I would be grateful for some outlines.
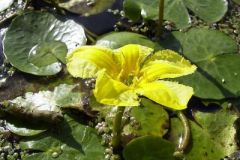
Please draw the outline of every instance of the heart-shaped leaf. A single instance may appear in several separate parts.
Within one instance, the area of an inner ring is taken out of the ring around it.
[[[130,142],[124,149],[123,155],[125,160],[174,160],[173,154],[174,152],[174,145],[168,141],[156,136],[144,136],[135,139]]]
[[[72,20],[68,20],[57,18],[53,15],[49,13],[43,12],[30,12],[19,16],[14,19],[5,35],[3,45],[4,49],[4,53],[9,62],[15,67],[20,70],[24,72],[30,73],[36,75],[53,75],[57,73],[61,70],[62,66],[60,61],[64,61],[64,57],[66,53],[66,48],[70,51],[77,47],[86,43],[86,38],[84,32],[83,27]],[[65,46],[63,43],[65,43],[66,47]],[[59,53],[59,49],[61,52]]]
[[[170,39],[166,40],[168,44],[170,43],[170,47],[174,45],[171,44],[176,42],[180,43],[181,47],[178,51],[182,50],[184,56],[190,60],[198,66],[198,70],[194,74],[178,79],[183,83],[192,86],[194,89],[195,95],[201,98],[214,99],[219,99],[231,97],[236,97],[240,95],[240,55],[236,54],[238,50],[236,42],[228,36],[221,32],[215,30],[201,29],[192,29],[186,33],[178,32],[174,32]],[[168,48],[167,44],[164,46]]]
[[[174,22],[177,28],[185,28],[190,26],[191,21],[190,16],[187,9],[188,9],[192,10],[195,14],[205,21],[210,23],[219,21],[225,14],[227,10],[228,6],[227,4],[228,4],[226,0],[217,1],[207,0],[200,0],[202,1],[194,0],[165,0],[164,13],[164,19]],[[157,20],[158,18],[158,6],[159,0],[137,0],[139,1],[131,0],[125,0],[124,3],[124,10],[126,14],[127,17],[133,20],[139,20],[140,17],[143,17],[145,19]]]

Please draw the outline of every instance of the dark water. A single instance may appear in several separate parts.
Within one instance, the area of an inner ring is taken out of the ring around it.
[[[105,12],[95,15],[87,17],[83,17],[81,16],[68,13],[67,15],[68,17],[73,19],[84,26],[89,30],[94,33],[98,35],[101,35],[108,32],[113,30],[113,27],[116,22],[117,22],[119,17],[113,15],[113,14],[106,11]],[[111,9],[117,9],[121,10],[122,8],[122,1],[124,0],[116,0]],[[3,57],[2,40],[2,36],[0,33],[0,66],[3,62]],[[44,4],[37,2],[38,3],[34,5],[38,5],[40,6],[44,5]]]

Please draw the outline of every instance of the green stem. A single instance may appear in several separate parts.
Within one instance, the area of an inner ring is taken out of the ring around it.
[[[89,30],[85,27],[84,28],[85,33],[86,31],[86,35],[89,41],[93,43],[95,43],[98,37],[97,35]]]
[[[115,148],[113,149],[117,149],[119,147],[121,138],[122,124],[122,118],[125,108],[126,107],[120,107],[120,105],[117,109],[117,113],[116,113],[113,126],[113,130],[112,145]]]
[[[99,36],[89,30],[85,27],[84,26],[84,31],[95,39],[99,38],[97,37]]]
[[[184,152],[184,149],[185,151],[189,143],[190,137],[190,129],[188,120],[184,114],[184,113],[180,111],[178,112],[177,113],[178,118],[182,121],[180,122],[182,122],[184,131],[183,135],[182,140],[178,146],[177,151],[173,154],[177,157],[182,157]]]
[[[159,5],[158,20],[157,35],[157,37],[160,37],[162,33],[163,24],[164,12],[164,0],[159,0]]]
[[[90,44],[95,44],[96,40],[96,39],[91,36],[92,35],[86,34],[87,39],[92,43]]]

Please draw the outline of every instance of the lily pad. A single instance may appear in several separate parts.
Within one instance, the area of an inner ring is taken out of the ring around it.
[[[111,7],[115,1],[116,0],[64,0],[66,1],[61,1],[57,3],[59,6],[71,12],[79,14],[86,16],[88,16],[100,13],[107,9]]]
[[[65,58],[68,51],[67,47],[65,44],[65,43],[58,41],[53,41],[49,42],[44,42],[37,45],[33,47],[29,53],[28,58],[29,62],[39,67],[43,67],[51,64],[56,62],[59,60],[63,63],[65,63]]]
[[[8,8],[13,4],[14,0],[0,0],[0,12],[1,12]]]
[[[238,117],[235,113],[226,109],[222,109],[216,112],[199,112],[195,113],[195,119],[197,123],[190,121],[192,140],[191,144],[188,149],[186,153],[186,159],[202,160],[203,159],[208,160],[217,159],[221,159],[232,154],[232,153],[236,152],[238,148],[237,143],[235,138],[237,132],[235,128],[234,129],[234,124]],[[181,135],[181,126],[179,126],[180,122],[175,119],[172,125],[172,129],[170,135],[173,137],[175,137],[174,140],[178,140],[177,139],[176,135]]]
[[[104,148],[101,144],[101,140],[94,129],[79,123],[73,119],[66,115],[65,114],[65,119],[63,123],[59,124],[59,126],[56,131],[50,132],[48,134],[44,134],[37,136],[26,138],[21,141],[20,144],[22,150],[29,150],[33,152],[31,155],[27,155],[21,159],[32,160],[55,160],[53,159],[64,160],[72,159],[79,160],[104,160]]]
[[[174,145],[170,142],[159,137],[155,136],[143,136],[145,137],[140,137],[133,140],[126,146],[123,152],[124,159],[127,160],[174,160],[173,154],[174,152]]]
[[[166,40],[170,43],[175,41],[179,42],[182,48],[183,55],[194,63],[198,66],[198,70],[194,74],[178,79],[183,83],[191,86],[194,88],[195,96],[202,98],[211,99],[220,99],[232,97],[236,97],[240,96],[240,56],[237,54],[238,50],[236,42],[231,38],[223,33],[215,30],[203,29],[192,29],[186,33],[178,32],[174,32],[171,38],[174,41]]]
[[[130,44],[138,44],[146,46],[152,48],[158,49],[161,47],[156,43],[155,43],[149,39],[147,37],[140,34],[138,34],[130,32],[112,32],[110,33],[109,33],[100,37],[97,41],[96,44],[97,45],[105,46],[114,49],[119,48],[125,45]]]
[[[133,127],[130,125],[128,126],[131,132],[137,136],[153,135],[162,137],[168,130],[169,122],[168,124],[169,119],[168,114],[163,108],[163,107],[147,99],[141,99],[141,103],[142,105],[138,107],[133,107],[131,111],[131,116],[135,119],[139,126],[137,127]]]
[[[5,35],[3,45],[4,49],[4,53],[9,62],[15,67],[21,71],[41,76],[46,75],[53,75],[59,72],[62,68],[60,61],[64,61],[63,57],[64,57],[66,50],[65,46],[61,44],[63,43],[67,44],[66,45],[69,52],[78,46],[84,45],[86,42],[86,38],[84,32],[83,27],[72,20],[68,20],[57,18],[53,15],[49,13],[43,12],[30,12],[19,16],[14,19]],[[61,53],[56,54],[57,49],[63,49]],[[33,52],[36,53],[32,56]]]
[[[209,23],[216,22],[223,18],[223,17],[227,11],[228,5],[227,1],[225,0],[218,1],[206,0],[199,1],[197,0],[165,0],[164,15],[164,19],[174,22],[177,28],[184,28],[189,27],[191,22],[189,13],[188,13],[187,9],[189,9],[193,11],[197,16]],[[124,10],[126,14],[127,17],[133,20],[139,20],[141,16],[142,17],[147,20],[157,20],[158,18],[158,7],[159,0],[150,0],[152,1],[145,0],[141,0],[137,1],[133,0],[125,0],[124,3]]]

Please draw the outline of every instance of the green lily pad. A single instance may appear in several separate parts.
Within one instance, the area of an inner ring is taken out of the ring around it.
[[[219,1],[205,0],[200,1],[198,0],[184,0],[184,2],[187,8],[194,12],[196,15],[205,21],[209,23],[217,22],[217,21],[221,20],[227,11],[228,9],[228,1],[226,0],[217,0]]]
[[[97,45],[105,46],[114,49],[119,48],[125,45],[130,44],[138,44],[146,46],[151,48],[158,49],[161,47],[156,43],[155,43],[146,37],[142,35],[130,32],[112,32],[110,33],[109,33],[100,37],[97,41],[96,44]]]
[[[1,12],[8,8],[13,4],[14,0],[0,0],[0,12]]]
[[[205,0],[200,1],[196,0],[165,0],[164,13],[164,19],[168,20],[169,21],[174,22],[177,28],[185,28],[190,26],[191,22],[190,16],[187,10],[188,9],[192,10],[197,16],[209,23],[216,22],[220,20],[225,14],[227,10],[228,6],[227,4],[228,4],[226,0],[219,1]],[[147,20],[157,20],[158,18],[158,8],[159,0],[150,0],[152,1],[145,0],[141,0],[137,1],[133,0],[125,0],[124,3],[124,10],[125,12],[127,17],[135,21],[140,19],[140,17],[142,17]]]
[[[22,158],[24,160],[52,160],[56,159],[61,160],[100,160],[104,160],[104,148],[101,144],[101,140],[94,129],[87,126],[81,124],[76,121],[68,116],[64,116],[65,119],[63,123],[59,124],[60,125],[55,131],[51,132],[37,136],[26,138],[21,141],[20,144],[22,150],[29,150],[34,152],[30,155],[27,155]]]
[[[240,55],[236,54],[238,50],[236,42],[228,36],[221,32],[215,30],[201,29],[192,29],[185,33],[177,32],[173,33],[172,39],[179,42],[182,48],[183,55],[197,65],[198,69],[194,74],[180,78],[179,81],[194,88],[195,96],[202,98],[211,99],[220,99],[232,97],[238,97],[240,94]],[[170,43],[171,43],[171,40],[166,40]]]
[[[225,109],[220,110],[215,112],[199,112],[195,113],[195,118],[197,123],[190,121],[192,140],[186,153],[186,159],[192,160],[192,159],[196,160],[200,160],[204,159],[206,160],[221,159],[232,154],[232,153],[236,152],[238,148],[237,143],[235,138],[237,132],[235,128],[234,129],[234,124],[238,117],[235,113],[229,110]],[[178,140],[176,135],[181,135],[181,128],[179,120],[175,119],[172,124],[172,129],[170,134],[173,140]]]
[[[49,13],[43,12],[30,12],[19,16],[14,19],[5,35],[3,44],[4,50],[6,57],[11,64],[18,69],[24,72],[42,76],[45,75],[53,75],[59,72],[62,68],[61,61],[65,62],[63,56],[64,58],[67,46],[68,51],[70,51],[77,47],[86,43],[86,40],[84,32],[83,27],[72,20],[58,19],[53,15]],[[63,50],[59,53],[55,53],[59,51],[59,50]],[[63,44],[64,42],[66,44],[66,48]]]
[[[138,107],[133,107],[131,111],[131,116],[135,119],[139,126],[137,127],[133,127],[130,125],[127,126],[127,128],[125,126],[125,131],[126,129],[130,130],[131,132],[131,134],[135,134],[137,136],[153,135],[157,136],[161,136],[165,135],[168,130],[169,122],[168,123],[169,119],[168,114],[163,108],[163,107],[147,99],[141,99],[141,103],[142,105]]]
[[[145,137],[140,137],[133,140],[124,148],[123,155],[125,160],[174,160],[173,154],[174,152],[174,145],[168,141],[156,136],[143,136]]]
[[[65,44],[65,43],[58,41],[52,41],[50,42],[44,42],[39,44],[32,48],[30,52],[29,53],[28,58],[29,62],[39,67],[43,67],[49,65],[58,61],[59,60],[63,63],[65,63],[65,58],[68,51],[67,47]]]
[[[116,0],[64,0],[66,1],[61,2],[63,1],[58,2],[58,5],[63,8],[71,12],[79,14],[86,16],[88,16],[100,13],[107,9],[111,7],[115,1]]]

